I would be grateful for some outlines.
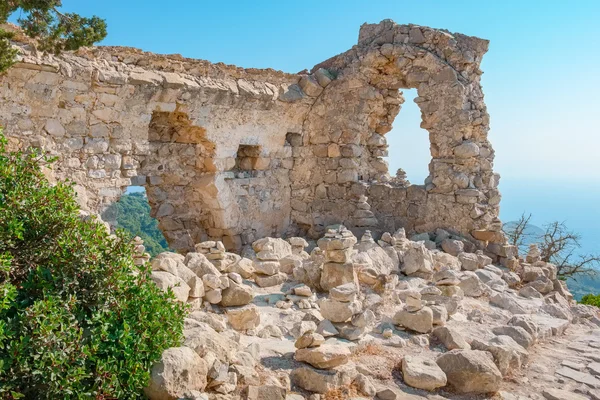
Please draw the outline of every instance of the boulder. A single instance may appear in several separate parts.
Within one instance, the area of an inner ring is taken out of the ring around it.
[[[323,265],[323,268],[321,273],[320,284],[322,290],[327,291],[335,287],[349,283],[354,283],[357,288],[358,286],[358,278],[356,269],[353,263],[349,263],[341,264],[328,262]]]
[[[257,258],[261,260],[279,260],[287,256],[292,254],[292,246],[288,242],[283,239],[279,238],[274,238],[267,237],[258,240],[252,243],[253,249],[256,253]]]
[[[346,365],[330,370],[319,370],[307,366],[294,369],[290,375],[292,383],[305,390],[316,393],[324,394],[330,391],[344,387],[348,387],[353,381],[357,374],[355,366]]]
[[[199,277],[202,278],[204,275],[209,274],[219,276],[220,274],[219,270],[208,260],[204,254],[200,253],[195,253],[191,252],[186,255],[184,261],[185,265]]]
[[[434,361],[422,357],[406,356],[402,360],[402,371],[403,379],[406,384],[415,388],[431,391],[437,388],[445,386],[447,382],[446,375]]]
[[[220,304],[226,307],[239,306],[243,306],[248,304],[254,299],[254,294],[252,288],[246,285],[235,283],[234,281],[230,281],[229,287],[222,291],[222,298]]]
[[[404,254],[403,263],[401,270],[404,274],[409,275],[417,273],[429,273],[433,272],[433,259],[430,251],[421,243],[411,242],[409,247]]]
[[[461,266],[463,270],[468,271],[474,271],[480,268],[478,256],[476,254],[463,252],[458,254],[458,258],[461,263]]]
[[[329,295],[331,299],[336,300],[342,302],[351,302],[356,299],[357,291],[357,287],[354,282],[353,282],[341,285],[331,289]]]
[[[433,330],[432,334],[449,350],[461,349],[470,350],[471,346],[465,340],[459,332],[451,328],[445,327],[439,327]]]
[[[254,279],[256,284],[261,288],[268,287],[276,286],[281,284],[287,280],[287,275],[281,272],[274,275],[267,275],[255,274]]]
[[[160,361],[152,367],[150,383],[143,391],[150,400],[175,400],[183,397],[185,393],[194,390],[199,391],[203,391],[207,384],[207,377],[208,369],[206,363],[198,354],[188,347],[178,347],[166,349],[162,354]]]
[[[223,334],[216,331],[207,324],[203,324],[199,326],[188,330],[184,330],[184,341],[183,345],[192,349],[201,357],[205,357],[209,352],[214,354],[220,361],[229,362],[237,352],[238,344]]]
[[[438,271],[442,269],[452,269],[457,271],[461,271],[461,263],[457,257],[447,253],[438,251],[432,253],[434,270]]]
[[[463,242],[459,240],[449,239],[445,239],[441,242],[441,246],[444,251],[454,256],[457,256],[464,251],[464,244]]]
[[[410,312],[406,310],[402,310],[397,313],[396,314],[393,319],[395,324],[420,333],[426,333],[431,331],[433,327],[433,313],[430,307],[425,307],[415,312]]]
[[[319,305],[322,316],[326,319],[338,323],[345,322],[351,319],[353,315],[357,314],[361,311],[362,307],[360,302],[356,300],[351,302],[341,302],[336,300],[323,298],[319,301]]]
[[[486,293],[486,288],[477,275],[474,272],[468,271],[464,272],[460,279],[459,287],[463,290],[465,296],[474,297],[480,297]]]
[[[317,333],[313,332],[306,332],[300,337],[299,337],[294,344],[297,349],[301,349],[311,347],[317,347],[325,342],[325,338],[321,335]]]
[[[490,298],[490,304],[492,304],[509,311],[514,314],[527,314],[527,309],[523,305],[519,303],[515,297],[506,293],[497,293]]]
[[[151,278],[160,289],[166,292],[170,289],[173,293],[178,301],[182,302],[186,302],[188,298],[191,289],[184,280],[173,274],[161,270],[159,271],[151,271]]]
[[[257,306],[253,304],[241,307],[231,308],[226,310],[226,314],[229,322],[234,329],[240,331],[244,331],[258,327],[260,323],[260,314]]]
[[[495,335],[505,335],[510,337],[521,346],[525,349],[527,349],[534,344],[534,337],[523,328],[519,326],[503,325],[505,326],[498,326],[493,328],[492,331]]]
[[[482,393],[495,392],[499,390],[502,380],[502,376],[494,362],[491,353],[485,351],[471,350],[453,350],[440,356],[436,361],[437,364],[446,375],[448,383],[459,393]]]
[[[527,361],[529,355],[527,351],[510,337],[503,335],[494,337],[486,343],[478,340],[473,340],[471,347],[475,350],[481,350],[486,351],[492,354],[499,371],[503,376],[508,374],[510,371],[519,370]]]
[[[328,344],[317,347],[298,349],[295,354],[295,359],[300,362],[305,362],[319,369],[330,369],[347,363],[351,354],[350,350],[345,345],[326,345]]]

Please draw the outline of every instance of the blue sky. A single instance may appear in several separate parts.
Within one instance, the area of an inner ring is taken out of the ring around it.
[[[102,44],[131,46],[158,53],[172,53],[245,67],[273,68],[296,73],[348,49],[356,43],[359,25],[389,18],[399,23],[414,23],[485,38],[492,42],[483,62],[483,87],[491,119],[490,139],[496,150],[495,168],[502,176],[501,188],[505,194],[502,205],[503,220],[515,219],[524,210],[534,213],[536,223],[542,224],[554,219],[566,220],[574,228],[597,235],[585,245],[600,250],[596,227],[600,226],[600,103],[598,96],[600,89],[600,1],[577,0],[421,1],[388,0],[372,1],[220,1],[180,0],[174,3],[152,0],[63,0],[64,9],[87,15],[96,14],[107,19],[109,35]],[[419,129],[420,114],[410,97],[388,136],[391,171],[403,166],[414,183],[421,183],[426,175],[429,158],[427,133]],[[572,199],[583,202],[570,206]],[[519,194],[528,189],[528,196]]]

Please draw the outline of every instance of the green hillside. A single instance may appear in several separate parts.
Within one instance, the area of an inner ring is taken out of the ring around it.
[[[109,215],[116,218],[117,226],[122,229],[130,233],[132,237],[139,236],[144,240],[144,244],[148,253],[153,256],[165,251],[169,251],[168,245],[162,233],[158,227],[158,221],[150,216],[150,208],[144,192],[134,192],[123,195],[119,201],[113,204],[105,211],[104,215]]]

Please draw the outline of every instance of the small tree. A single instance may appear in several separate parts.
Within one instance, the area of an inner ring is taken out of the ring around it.
[[[127,399],[140,398],[150,376],[150,369],[166,348],[180,345],[182,337],[185,307],[176,301],[172,293],[164,293],[152,282],[148,265],[136,267],[133,258],[133,245],[122,232],[112,237],[98,221],[81,219],[72,186],[64,181],[51,186],[41,171],[40,164],[51,162],[36,151],[8,153],[4,150],[6,142],[0,130],[0,399],[28,398],[33,399]]]
[[[503,230],[508,238],[509,244],[517,247],[521,253],[525,252],[528,244],[531,239],[531,235],[527,231],[532,214],[526,214],[524,212],[516,222],[507,223],[503,224]]]
[[[0,5],[0,24],[4,24],[13,13],[20,11],[24,14],[18,21],[26,34],[31,37],[36,39],[40,50],[57,54],[64,50],[75,50],[83,46],[89,46],[104,39],[107,33],[105,21],[96,16],[86,18],[74,13],[63,13],[59,10],[62,5],[62,0],[1,0]],[[0,74],[12,66],[17,53],[12,47],[10,41],[13,37],[13,33],[0,29]]]
[[[526,253],[528,244],[537,242],[541,255],[542,261],[553,263],[557,266],[557,274],[561,279],[572,278],[582,275],[596,275],[600,266],[600,255],[596,254],[581,254],[577,252],[581,247],[580,242],[581,236],[569,230],[565,223],[556,221],[544,226],[544,231],[539,237],[534,238],[527,233],[530,226],[531,215],[522,214],[517,223],[504,224],[503,229],[509,239],[509,244],[518,246],[520,253]]]

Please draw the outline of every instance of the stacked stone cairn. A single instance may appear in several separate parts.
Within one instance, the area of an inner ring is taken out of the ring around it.
[[[133,239],[134,251],[134,264],[139,266],[145,264],[150,261],[150,254],[146,253],[145,250],[144,242],[138,235]]]
[[[377,363],[399,365],[404,384],[422,391],[414,399],[425,399],[428,391],[437,390],[450,399],[454,393],[481,394],[501,390],[505,378],[527,365],[531,346],[563,333],[570,324],[591,328],[600,326],[599,314],[588,306],[575,305],[566,287],[557,277],[556,266],[541,260],[539,249],[532,245],[526,257],[520,257],[510,245],[490,246],[485,240],[462,237],[444,230],[413,235],[408,239],[404,230],[383,234],[375,241],[371,231],[364,231],[360,240],[342,225],[329,226],[310,254],[305,250],[311,245],[303,238],[266,238],[256,241],[243,252],[245,257],[226,252],[219,242],[204,242],[196,245],[196,251],[185,255],[164,252],[152,260],[152,278],[163,290],[171,289],[179,300],[193,305],[186,321],[184,347],[167,350],[157,367],[147,394],[151,399],[176,398],[262,399],[299,400],[357,388],[362,398],[399,399],[410,396],[398,387],[369,373],[372,366],[364,363],[361,349],[382,348]],[[174,355],[201,376],[198,384],[172,383],[180,389],[169,390],[163,370],[172,371],[175,380]],[[295,357],[282,357],[277,363],[292,363],[288,369],[272,369],[257,365],[258,360],[286,351],[291,355],[290,346]],[[204,397],[206,391],[221,397]],[[579,372],[562,371],[571,377]],[[162,392],[169,391],[169,396],[155,395]]]
[[[328,291],[335,287],[348,283],[353,283],[358,287],[358,276],[354,265],[351,261],[353,250],[353,246],[357,243],[357,239],[352,232],[347,229],[342,225],[338,225],[329,228],[323,238],[319,239],[317,243],[318,247],[325,253],[325,262],[323,265],[320,283],[321,290]]]

